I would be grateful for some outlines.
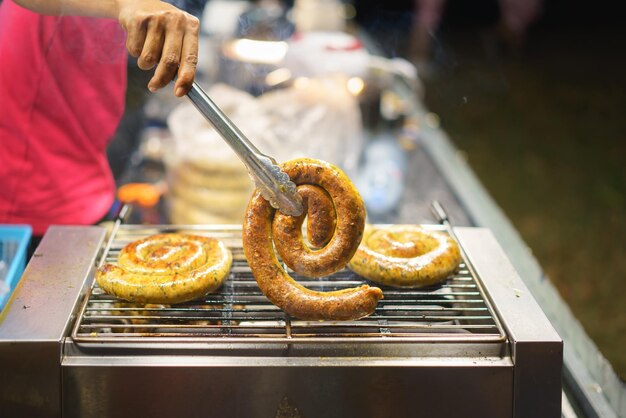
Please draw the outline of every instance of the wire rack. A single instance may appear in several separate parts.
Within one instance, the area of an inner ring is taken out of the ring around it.
[[[258,287],[244,256],[241,241],[241,228],[237,226],[148,227],[135,225],[124,225],[113,231],[106,246],[102,250],[102,262],[115,263],[120,250],[129,242],[162,232],[184,232],[209,236],[222,240],[233,252],[233,264],[228,279],[218,291],[201,299],[176,305],[156,305],[129,303],[104,293],[94,282],[83,303],[72,333],[73,340],[78,343],[171,342],[254,342],[287,342],[291,344],[311,342],[405,342],[410,341],[455,342],[502,342],[506,336],[470,266],[464,261],[456,273],[441,285],[420,289],[400,289],[380,286],[385,295],[372,315],[356,321],[302,321],[291,317],[267,300]],[[347,269],[327,277],[313,279],[291,274],[299,283],[313,290],[328,291],[352,287],[369,282]],[[445,230],[446,226],[428,225],[427,228]]]

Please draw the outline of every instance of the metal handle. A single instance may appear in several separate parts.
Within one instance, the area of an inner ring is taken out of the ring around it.
[[[218,132],[244,162],[247,160],[250,154],[260,154],[260,152],[214,102],[209,97],[195,81],[187,95],[194,105],[203,115],[207,121],[211,123]]]
[[[296,186],[290,179],[288,175],[281,170],[274,159],[261,153],[245,136],[214,102],[209,97],[195,81],[187,95],[195,106],[205,118],[217,131],[230,146],[246,166],[262,195],[273,207],[288,215],[299,216],[304,210],[302,199],[296,192]]]
[[[431,210],[437,219],[439,223],[447,226],[450,224],[448,215],[447,213],[439,201],[435,200],[431,202]]]

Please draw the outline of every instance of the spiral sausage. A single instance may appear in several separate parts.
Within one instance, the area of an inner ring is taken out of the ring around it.
[[[98,269],[95,276],[98,284],[104,291],[127,301],[144,303],[167,304],[184,302],[201,297],[219,288],[228,275],[232,261],[232,255],[223,243],[213,238],[183,234],[160,234],[132,242],[123,248],[118,257],[117,265],[107,264]]]
[[[346,175],[333,165],[313,159],[298,159],[283,163],[282,168],[297,186],[307,212],[299,217],[287,216],[275,211],[261,196],[259,192],[255,192],[248,205],[243,228],[243,246],[247,260],[260,288],[270,301],[292,316],[305,320],[345,320],[356,319],[371,314],[382,297],[382,291],[378,288],[365,285],[355,288],[329,292],[318,292],[305,288],[292,279],[282,267],[273,248],[275,246],[282,259],[290,268],[303,275],[317,277],[331,274],[343,268],[354,254],[362,237],[365,220],[365,209],[362,199]],[[317,248],[311,248],[305,242],[302,235],[302,223],[308,213],[308,234],[310,243]]]
[[[397,225],[384,228],[378,228],[367,225],[363,240],[355,255],[349,263],[349,267],[358,274],[373,281],[386,285],[398,287],[422,287],[432,285],[444,280],[456,270],[462,259],[458,245],[449,235],[436,231],[427,230],[415,225]]]

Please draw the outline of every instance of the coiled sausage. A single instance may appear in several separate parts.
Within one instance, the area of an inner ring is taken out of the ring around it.
[[[311,277],[318,277],[331,274],[343,268],[353,256],[361,240],[365,223],[365,206],[359,194],[347,176],[336,167],[326,162],[305,158],[282,163],[282,168],[297,186],[306,208],[305,213],[298,217],[287,216],[275,211],[257,190],[248,204],[243,227],[243,245],[246,258],[260,288],[270,301],[292,316],[305,320],[347,320],[360,318],[373,312],[378,302],[383,296],[380,288],[364,285],[356,288],[327,292],[312,291],[297,283],[282,267],[274,250],[274,246],[284,262],[296,272]],[[308,214],[308,239],[314,248],[307,245],[302,236],[302,223]]]
[[[456,270],[461,260],[461,256],[459,248],[455,241],[448,235],[438,231],[427,230],[416,225],[398,225],[382,228],[367,225],[363,239],[355,255],[349,263],[349,267],[361,276],[384,285],[399,287],[422,287],[434,284],[444,280]]]
[[[213,238],[186,234],[160,234],[132,242],[123,248],[118,257],[117,265],[107,264],[98,269],[95,275],[97,283],[104,291],[127,301],[144,303],[167,304],[184,302],[201,297],[219,288],[228,275],[232,262],[232,255],[223,243]]]

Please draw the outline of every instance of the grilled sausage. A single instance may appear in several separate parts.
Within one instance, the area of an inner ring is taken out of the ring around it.
[[[458,245],[449,235],[436,231],[427,230],[415,225],[397,225],[384,228],[378,228],[367,225],[363,240],[355,255],[349,263],[349,267],[361,276],[384,285],[413,288],[431,285],[444,280],[456,270],[461,261],[461,255]]]
[[[160,234],[132,242],[123,248],[118,257],[117,265],[107,264],[98,269],[95,276],[98,284],[104,291],[127,301],[144,303],[167,304],[184,302],[201,297],[219,288],[228,275],[232,261],[232,255],[223,243],[213,238],[183,234]]]
[[[311,277],[318,277],[331,274],[343,268],[354,254],[362,237],[365,220],[365,208],[361,197],[346,175],[333,165],[313,159],[298,159],[283,163],[282,168],[296,185],[305,205],[306,213],[298,217],[287,216],[275,211],[261,196],[259,192],[255,192],[248,205],[243,228],[243,246],[247,260],[259,286],[270,301],[292,316],[305,320],[347,320],[360,318],[371,314],[382,297],[382,291],[378,288],[365,285],[355,288],[329,292],[312,291],[300,285],[283,269],[273,248],[275,246],[283,261],[296,272]],[[302,235],[302,222],[308,214],[309,239],[313,246],[323,248],[310,248],[305,242]]]

